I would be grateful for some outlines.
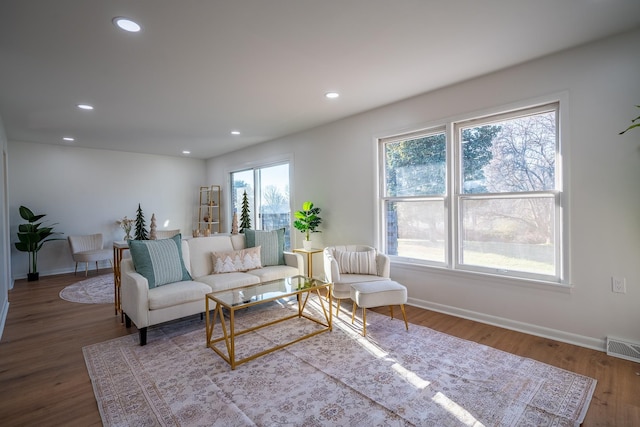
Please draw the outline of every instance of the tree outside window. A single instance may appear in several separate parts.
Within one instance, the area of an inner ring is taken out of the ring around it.
[[[561,195],[556,162],[559,145],[557,123],[558,107],[557,103],[449,125],[453,129],[454,141],[447,141],[446,127],[382,140],[383,177],[384,233],[386,252],[400,260],[405,259],[451,268],[560,281],[561,236],[561,222],[558,215]],[[453,153],[454,159],[447,159],[447,153]]]

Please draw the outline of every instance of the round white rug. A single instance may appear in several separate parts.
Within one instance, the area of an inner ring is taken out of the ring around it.
[[[58,296],[67,301],[80,303],[99,304],[114,303],[114,278],[112,274],[106,274],[84,280],[68,286],[63,289]]]

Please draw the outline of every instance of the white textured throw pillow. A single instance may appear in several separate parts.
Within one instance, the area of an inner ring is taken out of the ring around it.
[[[262,268],[261,259],[260,246],[241,250],[228,252],[212,252],[213,258],[214,274],[234,272],[241,272],[259,268]]]
[[[340,274],[363,274],[376,275],[377,273],[376,258],[376,251],[364,251],[360,252],[348,251],[338,251],[337,249],[334,253],[334,257],[338,263]]]

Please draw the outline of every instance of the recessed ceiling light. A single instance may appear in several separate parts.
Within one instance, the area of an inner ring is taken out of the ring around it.
[[[325,95],[326,98],[333,99],[338,98],[340,96],[339,93],[335,92],[327,92]]]
[[[75,138],[71,137],[63,137],[62,139],[67,142],[71,142],[75,141]]]
[[[115,17],[112,21],[116,26],[123,30],[130,32],[138,32],[141,30],[141,26],[132,20],[128,18],[122,17]]]
[[[95,108],[91,105],[87,104],[77,104],[77,106],[79,109],[88,110],[92,110]]]
[[[191,154],[191,152],[187,150],[183,150],[182,153],[182,154],[186,155]]]
[[[235,130],[230,132],[232,133],[230,134],[235,135],[240,135],[240,131]]]

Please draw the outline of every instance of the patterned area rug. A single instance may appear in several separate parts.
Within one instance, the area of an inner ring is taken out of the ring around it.
[[[114,303],[114,279],[113,274],[104,274],[75,283],[64,288],[59,294],[60,298],[71,302],[97,304]]]
[[[205,344],[204,322],[197,317],[149,329],[148,344],[140,348],[136,334],[85,347],[83,351],[104,426],[413,426],[578,426],[584,419],[596,385],[596,380],[545,364],[414,325],[406,332],[403,321],[369,311],[367,318],[368,339],[361,336],[358,321],[352,326],[345,312],[334,323],[334,329],[240,365],[234,370]],[[295,319],[237,337],[236,348],[241,357],[308,332],[318,326],[307,320]],[[281,302],[248,308],[235,314],[237,327],[244,328],[290,312],[293,303]],[[213,335],[222,329],[217,324]]]

